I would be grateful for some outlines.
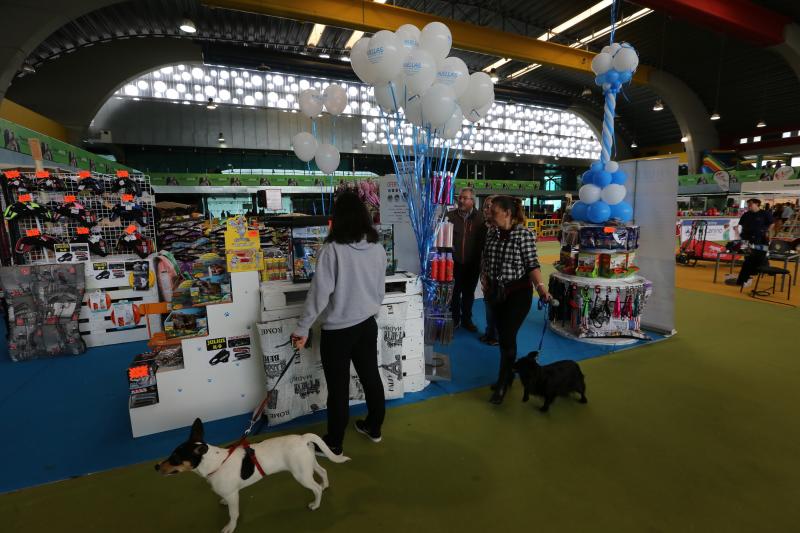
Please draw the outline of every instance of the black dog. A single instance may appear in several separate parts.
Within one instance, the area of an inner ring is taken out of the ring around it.
[[[518,359],[515,363],[513,369],[519,375],[524,387],[523,402],[528,402],[530,393],[536,396],[544,397],[544,403],[540,410],[542,412],[547,412],[551,404],[558,395],[567,395],[572,392],[577,392],[581,395],[580,402],[587,403],[585,392],[586,388],[583,374],[576,362],[567,360],[553,363],[548,365],[540,366],[537,360],[538,352],[531,352],[525,357]]]

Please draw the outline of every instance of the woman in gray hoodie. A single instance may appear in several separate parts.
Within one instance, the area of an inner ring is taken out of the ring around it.
[[[344,435],[349,415],[349,389],[351,360],[363,387],[368,411],[366,419],[356,421],[355,429],[375,442],[380,442],[385,410],[383,385],[379,374],[377,357],[378,327],[375,319],[384,298],[385,288],[386,255],[365,205],[355,193],[345,192],[338,197],[334,205],[331,228],[325,244],[318,253],[316,267],[302,315],[293,336],[297,347],[303,347],[307,340],[309,330],[318,317],[322,316],[321,358],[328,389],[327,407],[328,433],[323,438],[334,453],[341,454]]]

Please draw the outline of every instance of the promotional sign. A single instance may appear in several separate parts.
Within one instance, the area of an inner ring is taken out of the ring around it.
[[[379,182],[380,204],[380,219],[382,224],[408,223],[409,219],[408,203],[398,185],[396,175],[390,175],[380,178]]]
[[[724,242],[740,239],[738,224],[740,218],[709,218],[704,220],[708,222],[706,240],[716,242]],[[679,221],[680,227],[680,243],[688,241],[691,235],[692,219],[684,219]]]
[[[227,269],[229,273],[261,270],[263,261],[263,255],[261,251],[258,231],[248,229],[247,217],[237,216],[228,219],[226,223],[225,242]]]

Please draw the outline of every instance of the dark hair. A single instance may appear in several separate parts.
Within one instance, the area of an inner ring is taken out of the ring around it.
[[[343,192],[338,197],[335,202],[332,214],[332,225],[326,242],[333,242],[341,244],[348,244],[360,241],[365,238],[370,243],[377,243],[379,238],[366,206],[355,192]]]
[[[497,195],[492,200],[492,207],[497,207],[505,211],[510,211],[512,218],[512,224],[516,225],[525,223],[525,215],[521,200],[522,199],[506,195]]]
[[[758,206],[762,205],[761,204],[761,200],[757,198],[752,198],[748,200],[747,201],[748,204],[752,203]]]

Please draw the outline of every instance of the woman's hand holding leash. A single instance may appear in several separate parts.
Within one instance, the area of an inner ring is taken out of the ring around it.
[[[304,348],[307,342],[308,338],[307,336],[300,336],[292,333],[291,337],[293,344],[294,348],[300,349]]]

